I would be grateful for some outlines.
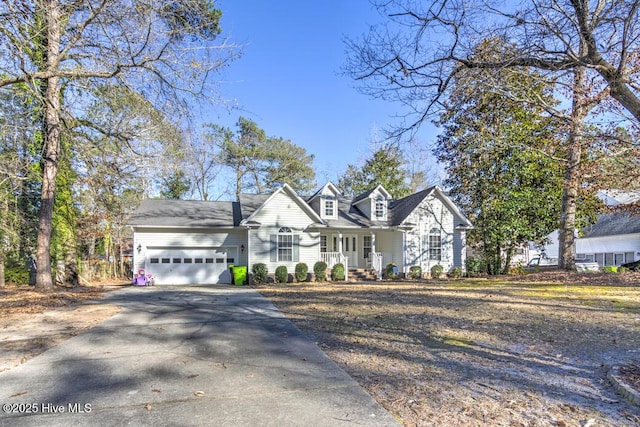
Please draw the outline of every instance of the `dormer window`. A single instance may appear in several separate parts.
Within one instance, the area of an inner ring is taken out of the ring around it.
[[[375,202],[374,209],[374,215],[375,219],[379,220],[383,220],[386,219],[386,206],[387,208],[386,201],[381,197],[379,197],[375,199],[374,204]]]
[[[325,196],[322,200],[322,218],[336,218],[336,201],[334,197]]]

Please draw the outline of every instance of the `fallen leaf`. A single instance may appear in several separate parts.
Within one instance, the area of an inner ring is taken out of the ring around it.
[[[189,375],[188,378],[190,379],[195,378],[199,376],[199,374],[191,374],[193,375]]]
[[[145,406],[145,409],[149,411],[152,410],[152,405],[149,403],[148,402]]]
[[[161,390],[157,389],[152,389],[152,392],[159,393],[161,393]]]
[[[202,391],[197,391],[193,393],[195,394],[193,395],[200,397],[204,396],[206,394]]]

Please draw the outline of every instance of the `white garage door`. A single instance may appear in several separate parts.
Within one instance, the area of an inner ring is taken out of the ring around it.
[[[228,248],[149,248],[146,260],[146,272],[154,275],[156,285],[168,284],[173,285],[231,283],[231,278],[228,268],[228,263],[233,263],[233,259],[229,257],[229,253],[235,250]]]

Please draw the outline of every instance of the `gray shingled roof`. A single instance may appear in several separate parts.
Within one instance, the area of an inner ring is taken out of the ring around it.
[[[353,199],[342,197],[338,198],[338,220],[325,220],[330,227],[355,227],[396,226],[400,225],[407,217],[424,199],[436,187],[431,187],[427,189],[398,200],[391,200],[388,207],[388,217],[387,221],[373,221],[366,217],[355,205],[357,200],[362,200],[369,195],[371,191],[362,194]]]
[[[583,229],[584,234],[583,238],[601,237],[613,235],[640,233],[640,216],[631,216],[627,213],[610,213],[612,214],[601,215],[596,223]]]
[[[356,204],[360,201],[368,197],[372,194],[375,189],[376,188],[374,188],[355,196],[351,201],[351,203]]]
[[[179,227],[238,227],[242,221],[250,217],[272,195],[266,194],[240,194],[240,203],[219,201],[214,202],[202,201],[168,200],[144,200],[130,218],[129,224],[134,226]],[[364,193],[354,199],[343,197],[338,197],[338,219],[325,221],[329,227],[359,228],[399,226],[436,187],[431,187],[401,199],[389,201],[388,221],[373,221],[366,217],[355,205],[356,200],[361,200],[372,192]]]
[[[329,227],[370,227],[373,225],[387,224],[388,223],[379,221],[375,222],[370,220],[356,207],[352,205],[352,198],[339,197],[337,198],[338,206],[338,219],[324,219]]]
[[[242,219],[246,219],[252,215],[271,195],[269,194],[240,194],[240,203],[242,211]]]
[[[185,227],[231,227],[238,226],[242,220],[240,204],[236,202],[210,201],[166,200],[143,200],[127,222],[132,226]]]
[[[389,221],[390,225],[397,226],[401,224],[416,208],[424,199],[429,194],[432,192],[435,186],[431,187],[417,193],[412,194],[403,198],[392,202],[389,208]]]

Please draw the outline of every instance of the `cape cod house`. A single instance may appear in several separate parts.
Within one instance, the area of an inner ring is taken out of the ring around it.
[[[379,272],[389,263],[394,263],[402,274],[417,264],[425,272],[438,263],[448,272],[456,267],[464,268],[466,253],[466,231],[473,226],[442,190],[435,186],[395,201],[381,185],[354,198],[343,197],[338,188],[329,182],[310,197],[302,198],[287,184],[272,193],[264,195],[242,194],[238,202],[165,200],[144,200],[128,221],[134,231],[134,272],[143,269],[154,275],[156,284],[204,284],[227,283],[231,281],[228,264],[243,265],[250,267],[256,263],[265,263],[272,274],[279,265],[285,265],[290,273],[298,262],[305,262],[311,271],[316,261],[324,261],[331,267],[340,261],[349,269],[374,269]]]

